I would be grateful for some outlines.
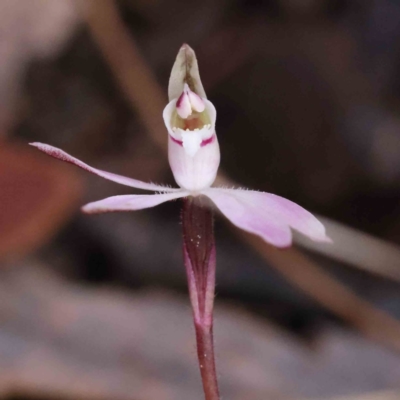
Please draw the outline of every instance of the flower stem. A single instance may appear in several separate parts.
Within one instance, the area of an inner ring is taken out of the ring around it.
[[[183,241],[183,252],[188,281],[189,291],[192,306],[196,336],[198,358],[204,391],[206,400],[220,400],[216,373],[213,340],[213,310],[215,287],[215,276],[216,264],[213,222],[213,214],[204,197],[190,197],[185,199],[182,211]]]
[[[207,327],[201,324],[195,323],[197,347],[197,349],[199,364],[205,396],[205,400],[219,400],[219,395],[218,384],[216,374],[213,339],[212,327]]]

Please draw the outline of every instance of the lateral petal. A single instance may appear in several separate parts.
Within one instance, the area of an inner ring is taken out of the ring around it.
[[[255,208],[273,217],[310,238],[315,241],[322,242],[331,242],[331,240],[326,234],[325,228],[321,222],[312,214],[297,204],[287,199],[273,194],[262,192],[248,190],[234,189],[219,189],[225,192],[233,195],[241,201],[251,205]]]
[[[89,203],[82,207],[82,211],[89,214],[110,212],[127,211],[131,211],[154,207],[167,201],[187,196],[189,192],[181,191],[175,193],[144,195],[122,195],[109,197],[99,201]]]
[[[237,195],[236,191],[214,188],[210,188],[201,192],[210,198],[224,215],[235,225],[244,230],[257,235],[267,242],[277,247],[287,247],[291,245],[292,237],[289,227],[284,221],[281,221],[273,215],[271,215],[261,208],[258,207]]]
[[[96,169],[77,159],[60,149],[46,144],[36,142],[34,143],[30,143],[31,146],[35,147],[41,151],[53,157],[61,160],[75,165],[85,170],[101,177],[115,182],[120,184],[139,189],[155,191],[166,192],[175,192],[181,189],[174,189],[151,183],[148,183],[127,177],[104,171],[99,169]]]

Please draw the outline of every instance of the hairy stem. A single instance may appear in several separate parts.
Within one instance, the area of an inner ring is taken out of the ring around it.
[[[219,394],[216,372],[214,353],[213,337],[212,326],[208,327],[203,324],[198,324],[195,322],[196,335],[198,359],[202,380],[205,397],[206,400],[216,400],[220,399]]]
[[[189,291],[193,311],[199,364],[205,396],[206,400],[220,400],[216,373],[213,340],[213,310],[215,287],[215,272],[216,268],[215,247],[213,224],[213,215],[204,198],[200,197],[193,198],[189,196],[184,202],[182,213],[183,239],[183,252],[188,281]]]

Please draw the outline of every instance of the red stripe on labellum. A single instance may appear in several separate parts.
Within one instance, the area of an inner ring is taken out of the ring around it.
[[[176,139],[171,135],[169,135],[170,139],[174,142],[181,146],[183,146],[183,142],[177,139]]]
[[[202,147],[206,146],[206,145],[210,144],[214,141],[216,136],[215,135],[214,133],[210,138],[207,139],[202,141],[201,146]]]
[[[201,142],[201,147],[203,147],[214,142],[216,135],[215,137],[215,134],[209,138]],[[174,142],[181,146],[183,146],[183,142],[175,138],[171,135],[169,135],[170,139]]]

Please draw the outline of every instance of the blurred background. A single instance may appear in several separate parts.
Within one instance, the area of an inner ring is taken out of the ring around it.
[[[217,365],[223,397],[230,400],[249,399],[392,400],[400,398],[400,4],[397,0],[119,0],[0,0],[0,399],[10,400],[91,399],[95,400],[202,399],[202,395],[181,246],[179,201],[141,212],[90,216],[80,214],[79,207],[86,202],[132,191],[45,156],[26,145],[33,140],[60,147],[93,166],[146,181],[174,184],[166,156],[167,135],[160,115],[165,104],[170,70],[181,43],[188,42],[197,53],[203,83],[218,112],[217,129],[222,152],[221,181],[228,177],[238,185],[270,192],[287,197],[321,216],[335,245],[316,245],[297,235],[295,247],[280,251],[238,231],[217,215],[216,230],[218,263],[215,326]]]

